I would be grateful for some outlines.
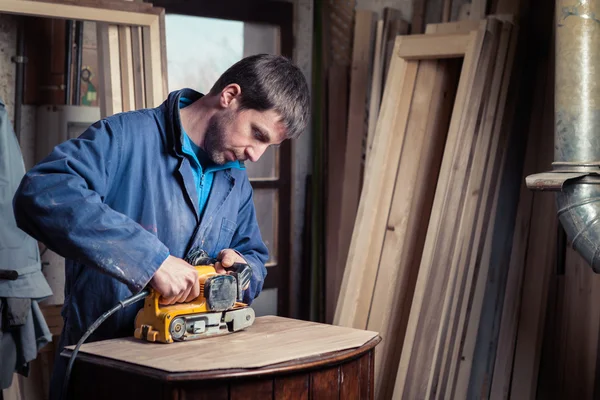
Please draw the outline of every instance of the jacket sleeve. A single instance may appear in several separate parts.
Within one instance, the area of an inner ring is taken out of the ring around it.
[[[261,292],[267,273],[265,264],[268,259],[268,250],[262,239],[256,216],[252,193],[252,189],[248,180],[246,178],[242,191],[243,196],[238,214],[237,228],[232,239],[231,248],[244,258],[253,271],[249,287],[244,293],[244,302],[250,304]]]
[[[106,119],[97,122],[86,130],[79,138],[67,141],[55,147],[51,154],[27,173],[22,180],[13,200],[14,215],[19,228],[43,243],[56,253],[82,264],[97,268],[127,285],[134,293],[143,289],[169,254],[169,250],[157,237],[126,216],[108,207],[103,201],[110,189],[111,183],[118,175],[120,160],[122,156],[122,138],[120,126],[113,128]]]

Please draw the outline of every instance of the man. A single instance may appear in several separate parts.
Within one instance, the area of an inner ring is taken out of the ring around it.
[[[160,107],[119,114],[98,121],[77,138],[61,144],[46,158],[26,174],[14,198],[15,217],[20,228],[66,258],[65,302],[62,313],[65,323],[58,348],[75,343],[98,317],[121,300],[149,286],[161,293],[163,304],[187,302],[198,296],[200,289],[196,270],[182,259],[190,249],[198,246],[221,261],[215,266],[220,274],[235,262],[246,262],[254,271],[249,286],[244,293],[244,301],[250,304],[261,291],[266,272],[267,249],[262,240],[256,220],[251,187],[243,165],[244,160],[257,161],[268,147],[298,136],[305,129],[309,116],[309,99],[307,83],[299,69],[281,56],[259,55],[246,58],[233,65],[220,77],[206,96],[186,88],[172,93]],[[142,303],[117,312],[101,325],[89,341],[132,335],[135,316]],[[58,396],[66,363],[57,356],[50,397]]]

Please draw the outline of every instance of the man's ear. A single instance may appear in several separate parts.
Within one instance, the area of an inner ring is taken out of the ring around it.
[[[238,98],[241,94],[241,87],[237,84],[233,83],[226,86],[222,91],[219,99],[219,103],[221,107],[226,108],[232,107],[235,103],[239,101]]]

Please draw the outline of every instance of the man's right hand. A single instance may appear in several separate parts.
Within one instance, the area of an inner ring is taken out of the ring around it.
[[[196,269],[182,259],[170,255],[159,268],[149,283],[155,290],[161,294],[160,303],[166,305],[188,302],[196,298],[200,295],[200,288],[199,277]]]

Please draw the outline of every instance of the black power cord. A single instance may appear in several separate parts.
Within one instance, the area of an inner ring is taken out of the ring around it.
[[[146,289],[120,302],[115,306],[100,316],[88,329],[78,342],[71,355],[66,371],[63,383],[63,387],[61,397],[62,399],[66,399],[70,376],[72,368],[80,347],[89,336],[109,317],[116,312],[146,297],[150,294],[150,290]]]

